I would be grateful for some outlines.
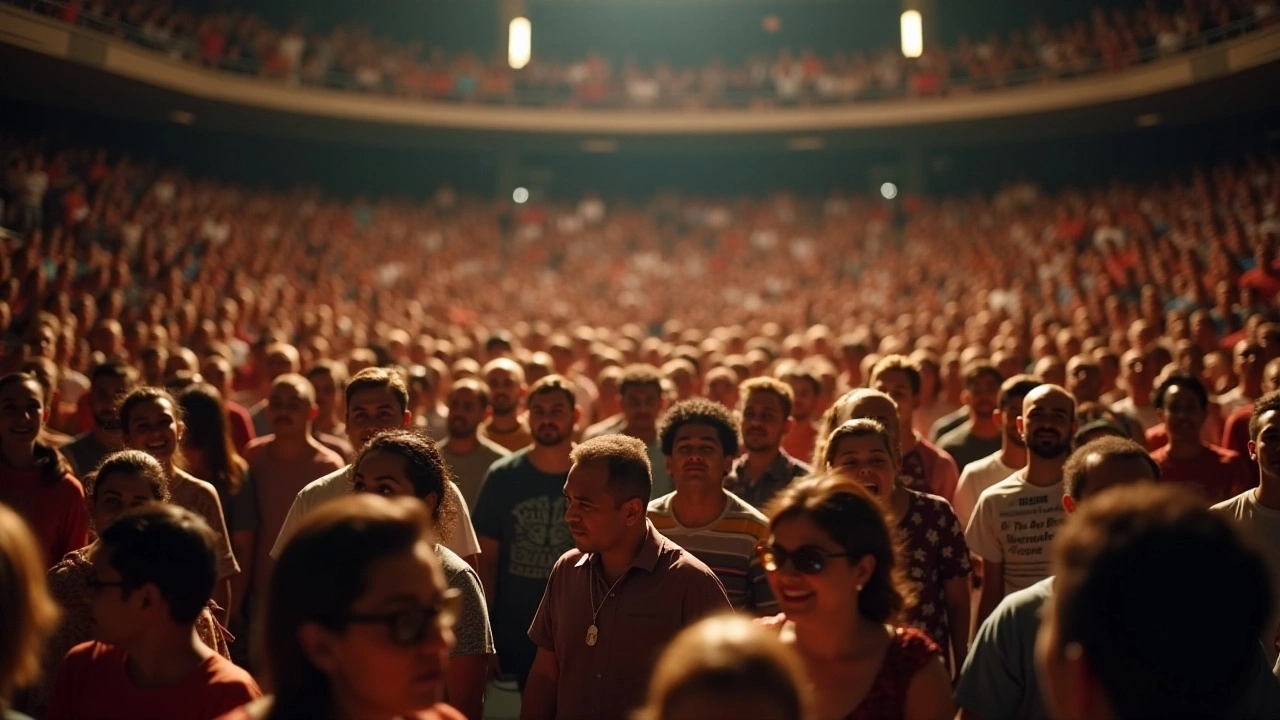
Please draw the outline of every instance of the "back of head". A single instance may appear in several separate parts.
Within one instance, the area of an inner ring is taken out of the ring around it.
[[[58,624],[58,607],[47,591],[45,561],[39,544],[23,519],[6,505],[0,503],[0,715],[7,709],[9,699],[14,690],[27,686],[39,679],[43,644]]]
[[[1106,490],[1086,503],[1058,535],[1053,558],[1056,580],[1051,627],[1041,627],[1052,640],[1044,645],[1057,657],[1081,657],[1118,718],[1193,717],[1226,717],[1250,676],[1247,670],[1258,654],[1258,636],[1274,602],[1264,561],[1225,516],[1205,508],[1199,499],[1174,487],[1145,484]],[[1048,673],[1050,685],[1065,682]]]
[[[354,603],[368,590],[368,570],[379,560],[408,552],[420,542],[432,541],[431,520],[423,503],[414,497],[386,498],[371,494],[356,494],[326,504],[308,516],[284,548],[275,567],[269,589],[260,648],[266,674],[275,698],[269,718],[299,720],[327,716],[332,703],[329,678],[306,657],[298,641],[298,630],[305,622],[329,626],[348,612]]]
[[[155,585],[168,604],[171,621],[179,625],[193,624],[210,599],[218,576],[214,533],[203,519],[189,510],[174,505],[150,504],[127,511],[100,533],[100,546],[109,551],[109,564],[119,573],[126,589],[138,588],[148,584]]]
[[[806,676],[798,656],[773,633],[740,616],[724,615],[703,620],[681,632],[668,646],[658,662],[650,683],[647,706],[637,713],[636,720],[674,720],[705,715],[713,708],[729,717],[739,716],[733,711],[749,707],[754,711],[752,717],[773,720],[806,720],[812,717]],[[740,706],[724,705],[736,701]]]

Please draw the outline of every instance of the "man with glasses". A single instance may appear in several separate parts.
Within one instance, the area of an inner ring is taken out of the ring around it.
[[[565,514],[575,547],[557,560],[528,635],[538,648],[522,703],[521,720],[597,718],[608,720],[627,718],[642,703],[657,654],[680,630],[706,616],[731,609],[723,587],[710,568],[661,534],[645,516],[652,483],[646,447],[642,441],[622,435],[606,435],[583,443],[572,451],[573,464],[562,489],[569,505]]]
[[[213,531],[196,515],[175,505],[150,504],[127,512],[103,531],[92,558],[93,570],[90,587],[95,640],[74,647],[60,664],[53,686],[48,720],[106,720],[125,717],[140,720],[165,720],[178,717],[218,717],[259,697],[262,693],[250,675],[205,645],[194,630],[196,620],[209,601],[218,574]]]

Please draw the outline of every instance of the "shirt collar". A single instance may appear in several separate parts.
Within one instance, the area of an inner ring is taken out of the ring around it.
[[[643,570],[651,573],[656,569],[659,558],[663,548],[664,539],[658,532],[651,522],[646,517],[646,527],[647,531],[639,550],[630,567]],[[600,567],[600,560],[596,553],[583,554],[573,567],[583,567],[589,564],[594,567]]]

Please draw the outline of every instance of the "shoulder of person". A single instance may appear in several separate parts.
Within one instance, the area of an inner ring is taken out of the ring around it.
[[[526,464],[528,453],[526,449],[522,449],[511,453],[494,462],[491,466],[488,473],[491,479],[496,476],[500,476],[512,472],[518,471],[522,465]]]
[[[1028,620],[1038,626],[1040,610],[1052,595],[1054,576],[1049,576],[1025,588],[1009,593],[998,604],[987,621],[1003,625],[1007,623],[1016,624],[1023,620]]]
[[[474,574],[474,570],[455,552],[442,543],[437,543],[435,547],[437,556],[448,581],[458,575],[464,575],[469,573]]]
[[[932,509],[945,515],[955,515],[952,505],[944,498],[935,494],[919,491],[912,491],[917,502],[928,506]]]
[[[672,492],[654,499],[649,502],[647,506],[647,512],[652,513],[657,513],[666,514],[670,513],[670,506],[671,500],[674,496],[674,492]]]
[[[500,458],[504,458],[513,454],[510,450],[481,434],[477,434],[477,439],[480,445]],[[442,442],[442,446],[448,444]]]
[[[761,511],[733,493],[728,492],[728,502],[732,507],[730,512],[735,516],[733,519],[753,521],[767,527],[769,523],[768,519]]]

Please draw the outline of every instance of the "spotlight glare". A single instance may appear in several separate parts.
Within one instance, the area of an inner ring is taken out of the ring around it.
[[[922,55],[923,47],[922,16],[918,10],[907,10],[901,14],[901,46],[904,57],[911,58],[918,58]]]
[[[527,188],[523,187],[517,187],[513,192],[512,197],[513,201],[518,204],[523,204],[528,201],[530,194]]]
[[[880,190],[883,197],[888,200],[891,200],[897,197],[898,193],[898,188],[893,182],[886,182],[881,185]]]
[[[516,17],[509,22],[509,37],[508,60],[510,68],[518,70],[524,68],[529,62],[531,58],[531,23],[526,17]]]

